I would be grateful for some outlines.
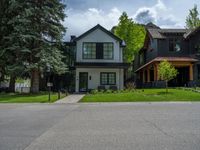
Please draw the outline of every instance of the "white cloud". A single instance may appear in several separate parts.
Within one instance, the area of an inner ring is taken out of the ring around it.
[[[175,16],[170,13],[171,10],[161,1],[163,0],[157,0],[157,2],[154,6],[150,7],[143,7],[139,8],[133,16],[133,19],[136,21],[140,23],[147,24],[148,22],[152,22],[160,26],[161,27],[169,28],[179,27],[183,27],[183,25],[181,24],[179,19],[175,18]]]
[[[86,31],[92,27],[98,24],[100,24],[105,27],[105,28],[110,29],[115,25],[118,24],[118,20],[122,12],[117,8],[115,7],[113,8],[107,12],[104,11],[99,9],[93,8],[89,8],[89,9],[85,11],[81,11],[77,12],[75,10],[71,9],[68,10],[67,13],[68,16],[64,22],[64,25],[68,28],[67,30],[67,34],[66,36],[68,40],[69,38],[69,36],[72,35],[79,35]]]
[[[101,24],[103,26],[108,29],[111,29],[113,26],[118,24],[118,20],[121,14],[122,14],[122,10],[121,12],[118,7],[113,7],[113,8],[109,10],[93,8],[89,8],[86,10],[75,10],[71,8],[66,11],[67,16],[68,16],[64,22],[64,24],[67,28],[66,38],[65,39],[69,40],[70,35],[74,35],[78,36],[97,24]],[[172,13],[172,9],[168,6],[165,5],[162,0],[157,0],[157,3],[152,6],[153,7],[148,7],[144,6],[137,9],[136,13],[128,15],[133,18],[136,22],[147,24],[145,23],[151,22],[150,21],[163,28],[177,28],[184,27],[184,25],[183,20],[181,23],[181,20],[176,18]]]

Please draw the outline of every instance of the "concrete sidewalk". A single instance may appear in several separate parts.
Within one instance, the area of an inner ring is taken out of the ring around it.
[[[55,102],[55,103],[64,104],[69,104],[76,103],[82,99],[85,95],[83,94],[71,94],[73,95],[68,95],[68,96]]]

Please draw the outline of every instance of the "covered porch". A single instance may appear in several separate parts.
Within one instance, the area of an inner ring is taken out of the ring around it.
[[[139,82],[140,86],[145,87],[163,87],[164,85],[164,84],[161,78],[160,80],[158,68],[160,62],[164,60],[166,60],[172,64],[178,71],[178,74],[176,78],[170,81],[169,82],[169,86],[173,87],[182,86],[187,86],[189,82],[194,80],[194,73],[193,68],[194,62],[198,61],[197,60],[192,58],[187,58],[169,57],[157,57],[157,58],[142,66],[138,69],[136,70],[137,76],[137,82]]]

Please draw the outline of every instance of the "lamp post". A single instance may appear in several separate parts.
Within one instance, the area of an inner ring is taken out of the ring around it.
[[[50,76],[51,68],[50,64],[47,63],[47,70],[46,70],[48,78],[47,82],[48,92],[48,100],[50,103],[50,95],[51,89]]]

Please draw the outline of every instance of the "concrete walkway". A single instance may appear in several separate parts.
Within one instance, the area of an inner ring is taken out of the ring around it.
[[[71,94],[73,95],[68,95],[68,96],[55,102],[56,103],[65,104],[69,104],[76,103],[82,99],[85,95],[83,94]]]

